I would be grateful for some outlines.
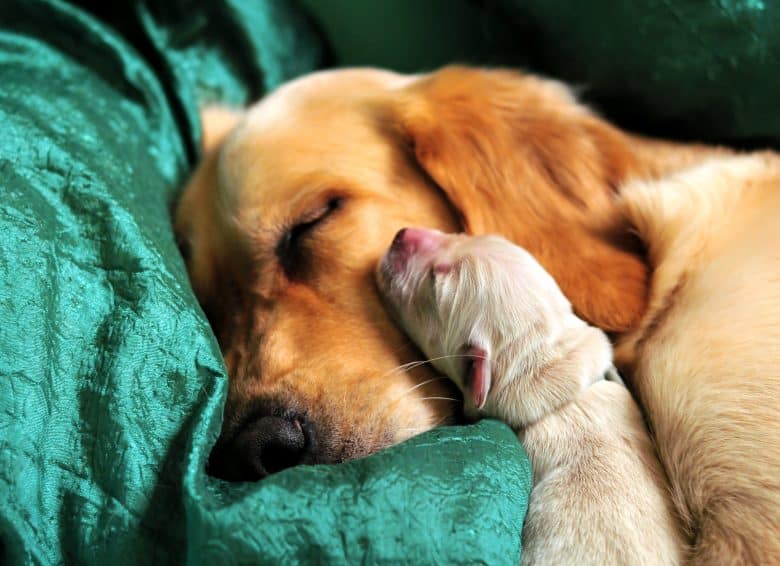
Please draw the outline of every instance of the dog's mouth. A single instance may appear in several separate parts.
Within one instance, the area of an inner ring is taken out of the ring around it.
[[[207,474],[222,480],[252,482],[300,465],[337,464],[367,456],[442,424],[462,421],[457,390],[442,378],[421,378],[415,380],[394,381],[394,385],[381,394],[388,401],[379,412],[368,414],[359,411],[348,415],[340,415],[333,407],[309,400],[274,397],[264,397],[228,406],[222,432],[209,457],[206,467]],[[401,408],[395,403],[406,398],[411,399]],[[366,406],[356,397],[353,401],[354,406]],[[451,399],[453,404],[428,399]]]

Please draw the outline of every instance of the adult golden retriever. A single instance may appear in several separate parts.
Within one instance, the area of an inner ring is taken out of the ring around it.
[[[400,227],[411,225],[474,233],[498,232],[528,249],[555,278],[581,317],[614,335],[618,358],[649,422],[679,512],[687,527],[693,563],[780,563],[780,191],[780,166],[775,154],[736,156],[725,150],[648,140],[622,132],[580,105],[563,84],[513,72],[452,67],[427,75],[407,76],[367,69],[322,72],[290,83],[245,112],[214,110],[205,114],[205,156],[183,194],[174,222],[188,259],[193,286],[218,335],[231,379],[223,430],[210,464],[214,473],[229,479],[254,479],[297,463],[335,462],[367,454],[448,420],[456,408],[446,383],[424,366],[409,364],[420,355],[387,316],[371,278],[375,264]]]

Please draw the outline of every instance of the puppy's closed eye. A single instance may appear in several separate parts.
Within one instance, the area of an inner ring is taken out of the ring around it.
[[[283,269],[288,277],[295,279],[303,277],[307,266],[307,239],[325,220],[331,217],[333,213],[342,208],[344,201],[344,197],[330,197],[324,204],[309,211],[299,218],[292,226],[285,230],[278,242],[275,251]]]

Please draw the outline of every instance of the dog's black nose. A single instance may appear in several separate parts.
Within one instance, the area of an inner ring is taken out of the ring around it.
[[[209,459],[208,474],[230,481],[256,481],[268,475],[296,465],[300,463],[307,449],[307,436],[301,423],[297,418],[287,418],[275,416],[260,416],[244,425],[233,439],[222,445],[218,444]]]

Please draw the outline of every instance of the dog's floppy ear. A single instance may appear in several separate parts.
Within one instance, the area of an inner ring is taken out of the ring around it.
[[[489,356],[485,349],[478,346],[471,345],[467,349],[465,354],[468,358],[468,367],[469,375],[466,376],[466,383],[474,405],[478,409],[482,409],[486,402],[491,385],[491,373]]]
[[[590,113],[576,102],[565,85],[513,72],[450,67],[405,84],[395,98],[393,118],[421,167],[442,190],[459,213],[465,232],[477,234],[496,231],[528,249],[554,277],[581,316],[608,331],[626,331],[635,325],[645,310],[647,289],[647,269],[641,251],[614,201],[616,188],[636,167],[628,137]]]
[[[224,139],[236,126],[244,114],[242,110],[215,106],[202,109],[201,117],[202,125],[202,157],[186,186],[174,214],[174,226],[178,242],[185,257],[193,286],[202,302],[207,302],[215,286],[214,276],[220,271],[215,264],[224,253],[218,249],[220,245],[219,230],[216,225],[215,200],[218,173],[219,149]]]

